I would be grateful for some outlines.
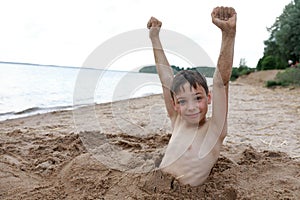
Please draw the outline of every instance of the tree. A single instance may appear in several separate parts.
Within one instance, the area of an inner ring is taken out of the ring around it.
[[[264,55],[261,61],[260,60],[256,68],[263,69],[262,63],[270,63],[270,56],[272,56],[272,60],[276,62],[276,64],[273,63],[272,65],[274,69],[281,69],[287,67],[287,60],[299,61],[300,53],[300,0],[293,0],[292,2],[285,6],[281,15],[277,18],[275,22],[271,27],[267,29],[270,33],[270,36],[268,40],[264,41],[265,46],[264,51]],[[267,68],[271,67],[269,64],[267,64]],[[268,59],[265,61],[263,60]]]
[[[247,67],[245,58],[241,58],[240,60],[239,67]]]
[[[261,64],[262,66],[262,70],[276,69],[276,58],[274,56],[268,55],[270,56],[267,56],[263,59]]]
[[[233,81],[235,80],[240,76],[246,75],[250,74],[250,73],[255,71],[255,69],[254,68],[250,68],[246,65],[246,61],[245,58],[241,58],[240,61],[238,69],[237,67],[233,67],[232,70],[231,76],[230,80]]]

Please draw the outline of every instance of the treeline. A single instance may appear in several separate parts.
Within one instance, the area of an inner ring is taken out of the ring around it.
[[[199,72],[205,76],[206,77],[213,77],[213,76],[215,69],[214,67],[194,67],[192,68],[187,68],[187,70],[195,70]],[[157,73],[156,66],[154,65],[150,65],[152,66],[148,66],[142,67],[139,71],[139,72],[144,73]],[[173,70],[174,75],[178,73],[180,71],[184,70],[184,68],[179,66],[171,65],[171,67]]]
[[[294,68],[288,68],[285,70],[277,74],[275,80],[270,80],[265,83],[267,87],[282,86],[290,86],[288,85],[300,86],[300,67],[296,67]],[[244,58],[243,57],[240,61],[239,67],[234,67],[232,68],[231,81],[235,81],[238,77],[245,75],[247,75],[257,70],[257,69],[248,67]],[[202,74],[206,77],[213,77],[213,76],[215,69],[214,67],[197,67],[193,68],[187,68],[187,70],[196,70]],[[139,72],[144,73],[157,73],[156,66],[154,65],[150,65],[152,66],[146,66],[140,69]],[[184,69],[184,68],[172,65],[171,67],[172,67],[174,75],[178,73],[180,71]]]
[[[284,70],[276,75],[275,80],[271,80],[266,82],[266,86],[269,87],[280,85],[281,86],[290,86],[288,85],[300,86],[300,63],[299,65],[300,54],[300,0],[292,0],[289,4],[285,6],[281,15],[279,16],[271,27],[267,29],[270,34],[269,38],[264,42],[265,45],[263,57],[259,60],[255,70],[283,69]]]
[[[266,29],[269,31],[270,35],[268,39],[264,41],[264,52],[263,57],[259,59],[256,68],[249,68],[246,64],[245,59],[241,59],[239,67],[233,67],[232,73],[231,80],[234,80],[240,76],[248,74],[254,71],[269,70],[274,69],[278,69],[283,70],[275,76],[275,80],[271,80],[266,82],[266,86],[268,87],[280,85],[281,86],[290,86],[288,85],[300,86],[300,63],[299,65],[300,54],[300,0],[292,0],[289,4],[285,6],[281,15],[277,17],[273,25]]]
[[[269,38],[264,42],[265,45],[263,57],[259,60],[257,66],[256,65],[257,70],[282,69],[287,68],[291,66],[297,66],[299,62],[300,54],[300,0],[293,0],[283,9],[283,13],[279,16],[271,27],[267,28],[270,34]],[[288,61],[291,61],[290,66]]]
[[[240,60],[240,62],[239,67],[234,67],[232,68],[231,81],[232,81],[236,80],[239,76],[246,75],[247,75],[250,73],[255,71],[255,68],[248,68],[250,67],[246,66],[246,62],[244,58]],[[202,74],[206,77],[213,77],[214,71],[215,73],[215,68],[213,67],[208,67],[204,66],[206,67],[201,67],[187,68],[187,70],[195,70]],[[139,72],[144,73],[153,73],[157,74],[156,66],[154,65],[150,65],[152,66],[146,66],[140,69]],[[184,70],[184,68],[173,65],[171,65],[171,67],[173,70],[174,75],[178,73],[179,71]]]

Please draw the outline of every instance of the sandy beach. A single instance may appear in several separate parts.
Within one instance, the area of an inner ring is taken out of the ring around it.
[[[155,169],[159,164],[170,137],[170,123],[166,115],[162,95],[156,95],[116,102],[84,107],[71,111],[59,111],[0,122],[0,199],[181,199],[300,199],[300,88],[276,88],[270,89],[263,87],[263,81],[274,77],[275,72],[254,73],[230,84],[228,131],[220,157],[207,181],[203,185],[196,187],[184,186],[177,182],[174,178]]]

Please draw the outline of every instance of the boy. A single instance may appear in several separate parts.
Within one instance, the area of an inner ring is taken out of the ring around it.
[[[229,7],[215,7],[211,13],[212,21],[215,25],[221,29],[222,35],[222,40],[221,49],[213,80],[213,94],[209,92],[205,78],[197,72],[193,71],[184,71],[179,73],[173,78],[173,72],[164,53],[159,37],[159,33],[162,23],[153,17],[149,21],[147,25],[149,29],[149,36],[151,40],[157,69],[163,88],[163,93],[166,109],[172,125],[172,136],[170,140],[164,156],[160,165],[161,170],[172,175],[178,179],[180,183],[196,186],[202,184],[208,177],[212,168],[217,161],[222,143],[227,133],[228,90],[233,60],[235,35],[236,31],[236,13],[234,9]],[[206,116],[208,106],[212,101],[212,117],[208,119]]]

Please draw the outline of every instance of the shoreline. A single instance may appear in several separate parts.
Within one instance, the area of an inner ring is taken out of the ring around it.
[[[32,107],[28,108],[18,111],[14,111],[10,112],[0,113],[0,122],[21,118],[30,117],[36,115],[46,114],[48,113],[60,111],[65,111],[77,109],[83,107],[87,107],[91,106],[104,104],[117,102],[120,101],[124,101],[132,99],[141,98],[148,96],[158,95],[162,95],[160,94],[152,93],[150,94],[146,94],[142,96],[129,98],[130,99],[123,99],[112,101],[107,101],[99,103],[89,104],[91,105],[86,104],[80,105],[68,105],[49,107]]]

